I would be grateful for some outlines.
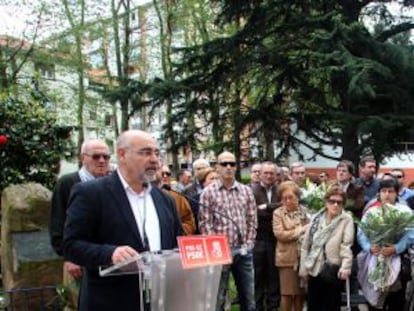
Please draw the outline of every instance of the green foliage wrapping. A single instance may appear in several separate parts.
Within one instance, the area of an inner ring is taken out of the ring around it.
[[[378,206],[379,212],[372,212],[368,213],[363,221],[359,222],[359,227],[365,234],[371,243],[381,245],[394,244],[399,241],[406,231],[414,228],[414,214],[401,211],[393,207],[386,204],[384,204],[379,207]]]
[[[72,156],[73,146],[69,138],[70,134],[69,130],[57,126],[56,121],[52,114],[46,110],[42,104],[32,99],[17,99],[4,95],[0,95],[0,134],[7,136],[7,143],[0,146],[0,190],[11,184],[16,184],[26,182],[37,182],[47,187],[52,188],[59,168],[59,164],[62,157],[68,158]]]

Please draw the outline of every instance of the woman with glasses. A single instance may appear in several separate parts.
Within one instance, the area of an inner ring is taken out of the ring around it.
[[[308,282],[307,311],[339,311],[341,304],[341,290],[343,286],[342,280],[346,280],[349,276],[351,272],[352,260],[352,253],[351,249],[354,239],[354,228],[352,216],[343,210],[343,206],[347,195],[337,186],[333,185],[328,190],[325,196],[325,208],[316,214],[313,218],[303,240],[301,252],[300,275]]]
[[[300,285],[300,281],[298,273],[299,264],[300,246],[304,233],[308,226],[308,219],[306,209],[299,204],[299,200],[301,191],[297,184],[291,181],[287,181],[280,184],[277,194],[278,200],[282,205],[273,212],[273,231],[277,239],[275,263],[279,270],[279,276],[281,299],[281,311],[291,311],[293,305],[293,310],[298,311],[302,311],[304,300],[304,290]]]

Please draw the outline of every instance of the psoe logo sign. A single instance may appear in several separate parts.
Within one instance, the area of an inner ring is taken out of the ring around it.
[[[212,265],[227,264],[231,263],[232,259],[230,249],[228,245],[227,237],[222,235],[206,235],[204,236],[201,235],[197,236],[188,236],[178,237],[178,242],[182,264],[184,269],[188,269],[192,268]]]

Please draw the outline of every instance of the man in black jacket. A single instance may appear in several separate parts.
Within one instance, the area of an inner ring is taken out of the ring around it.
[[[177,236],[182,234],[182,228],[173,199],[156,187],[152,187],[150,183],[159,168],[160,152],[155,139],[149,133],[138,130],[128,130],[121,134],[117,142],[117,170],[108,176],[75,185],[70,198],[64,232],[64,256],[69,260],[85,267],[79,302],[79,311],[111,311],[115,310],[130,311],[139,310],[141,285],[137,274],[108,277],[99,277],[98,267],[120,263],[132,258],[145,251],[158,251],[177,247]]]
[[[79,171],[67,174],[58,179],[53,192],[52,199],[49,230],[52,247],[59,256],[63,256],[63,246],[62,244],[64,227],[69,198],[72,188],[77,183],[90,180],[107,175],[110,170],[109,162],[110,158],[109,149],[105,142],[95,139],[85,141],[81,147],[81,152],[82,166]],[[82,268],[79,266],[69,261],[64,261],[63,284],[69,284],[80,280],[82,276]],[[70,303],[75,309],[77,302],[77,293],[76,289],[70,299]]]
[[[273,162],[265,162],[261,164],[260,175],[260,182],[252,186],[253,193],[255,197],[257,208],[258,224],[256,240],[254,250],[255,287],[256,307],[256,311],[277,311],[280,303],[279,281],[279,277],[277,269],[275,265],[275,255],[276,239],[273,233],[272,224],[273,212],[277,206],[277,191],[276,187],[277,173],[278,168]]]

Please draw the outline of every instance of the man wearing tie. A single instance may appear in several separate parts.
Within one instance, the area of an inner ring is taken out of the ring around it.
[[[155,174],[159,165],[159,150],[155,141],[147,132],[136,130],[130,130],[121,134],[117,142],[117,150],[118,168],[112,175],[96,180],[76,185],[70,200],[64,234],[64,254],[66,259],[85,267],[86,271],[82,285],[79,306],[80,311],[94,310],[107,311],[117,310],[130,311],[135,311],[139,309],[139,284],[138,275],[112,276],[103,278],[99,276],[98,271],[99,266],[116,264],[132,257],[144,251],[156,251],[175,248],[177,245],[176,236],[181,235],[182,229],[173,200],[159,189],[151,186],[149,182]]]

